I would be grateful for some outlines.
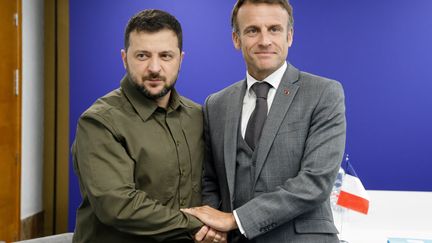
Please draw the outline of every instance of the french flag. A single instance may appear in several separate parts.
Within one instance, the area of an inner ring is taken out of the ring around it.
[[[345,171],[345,175],[343,179],[342,184],[338,198],[337,205],[359,212],[364,214],[368,214],[369,204],[369,197],[362,183],[355,172],[355,171],[349,162],[348,156],[347,155],[345,165],[342,165],[342,167]]]

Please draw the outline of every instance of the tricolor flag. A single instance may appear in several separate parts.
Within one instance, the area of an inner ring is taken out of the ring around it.
[[[342,164],[342,167],[345,171],[345,175],[343,179],[341,188],[339,196],[336,204],[341,206],[364,214],[368,214],[369,204],[369,197],[363,185],[354,170],[350,163],[347,154],[345,163]]]

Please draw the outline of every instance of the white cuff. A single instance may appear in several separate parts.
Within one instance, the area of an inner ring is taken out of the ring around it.
[[[244,230],[240,221],[236,212],[236,209],[235,211],[234,209],[233,214],[235,218],[235,220],[239,229],[240,233],[246,237],[246,235],[245,230]]]

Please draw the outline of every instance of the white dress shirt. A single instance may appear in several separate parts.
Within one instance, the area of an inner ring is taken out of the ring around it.
[[[252,85],[257,82],[261,82],[254,78],[247,72],[246,76],[247,88],[243,101],[242,113],[241,122],[241,134],[244,139],[246,130],[249,119],[253,112],[255,108],[256,102],[256,97],[255,93],[251,88]],[[267,99],[268,111],[270,110],[272,104],[278,87],[285,72],[287,67],[286,61],[282,66],[263,80],[262,81],[268,82],[271,86],[268,93]],[[233,213],[237,224],[241,233],[246,236],[245,232],[241,224],[241,222],[237,215],[236,210],[234,210]]]
[[[254,78],[247,72],[246,76],[247,88],[243,101],[242,113],[241,122],[241,134],[244,139],[247,126],[249,119],[253,112],[255,108],[256,104],[256,97],[255,93],[251,88],[252,85],[257,82],[261,82]],[[263,80],[267,82],[272,86],[270,87],[267,98],[268,112],[270,109],[273,101],[278,87],[285,72],[287,67],[286,61],[282,66]]]

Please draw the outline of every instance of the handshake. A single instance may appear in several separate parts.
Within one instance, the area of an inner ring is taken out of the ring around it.
[[[238,228],[235,218],[233,213],[226,213],[213,208],[208,206],[202,206],[200,207],[189,208],[185,209],[181,209],[182,212],[195,216],[205,224],[195,235],[195,242],[212,243],[227,243],[227,232]]]

